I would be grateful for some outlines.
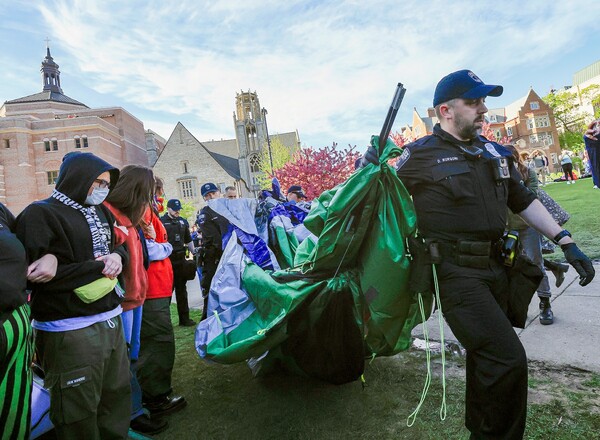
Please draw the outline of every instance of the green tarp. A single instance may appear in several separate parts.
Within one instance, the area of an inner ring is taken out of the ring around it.
[[[401,150],[389,139],[382,153],[379,166],[371,164],[354,172],[347,181],[324,193],[312,203],[312,208],[303,225],[319,238],[316,243],[308,238],[298,245],[294,257],[294,268],[270,274],[240,257],[240,269],[243,274],[239,288],[243,293],[237,301],[229,300],[229,308],[221,307],[207,320],[201,323],[196,334],[196,345],[201,356],[219,362],[228,363],[254,358],[251,363],[257,370],[271,364],[275,358],[292,368],[338,383],[358,377],[336,378],[339,374],[352,369],[358,353],[361,358],[377,355],[392,355],[409,347],[411,342],[411,330],[421,321],[416,296],[408,291],[409,262],[405,238],[415,233],[416,220],[411,198],[387,160],[401,155]],[[320,375],[305,357],[307,351],[331,370],[333,375]],[[338,349],[332,362],[328,362],[328,352]],[[425,298],[427,310],[431,305],[431,298]],[[372,142],[375,147],[379,139],[373,136]]]

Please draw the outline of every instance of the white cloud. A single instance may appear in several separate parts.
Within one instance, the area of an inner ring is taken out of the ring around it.
[[[322,144],[345,138],[358,142],[379,128],[397,82],[402,80],[408,89],[404,107],[410,108],[417,102],[429,102],[437,79],[455,69],[470,67],[487,81],[499,82],[530,63],[542,63],[579,44],[596,24],[600,11],[600,3],[579,1],[566,2],[508,1],[492,6],[488,2],[456,1],[361,2],[355,1],[315,2],[293,1],[285,3],[273,0],[257,2],[183,0],[177,3],[158,1],[137,2],[78,0],[59,0],[40,4],[39,10],[54,42],[74,59],[82,81],[99,92],[112,94],[141,108],[164,113],[163,129],[183,117],[197,121],[197,127],[188,127],[201,138],[233,137],[232,118],[235,92],[249,88],[258,92],[262,104],[269,109],[269,128],[280,132],[298,129],[302,139]]]

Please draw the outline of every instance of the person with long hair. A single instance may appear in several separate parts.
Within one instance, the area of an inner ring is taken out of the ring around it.
[[[175,358],[175,344],[174,331],[170,313],[170,305],[174,278],[172,265],[169,257],[173,250],[173,246],[169,243],[166,229],[160,219],[158,203],[147,209],[144,217],[146,242],[148,250],[149,263],[148,272],[148,287],[145,304],[143,308],[140,338],[141,342],[138,366],[138,376],[143,398],[144,405],[150,412],[152,416],[160,416],[169,414],[184,408],[187,403],[183,396],[172,395],[172,374]],[[162,179],[156,178],[155,198],[157,202],[162,193]]]
[[[141,391],[136,374],[136,362],[139,355],[142,308],[146,295],[148,280],[146,271],[147,267],[147,252],[145,246],[145,241],[141,227],[146,210],[152,203],[154,199],[154,178],[152,170],[146,167],[137,165],[127,165],[121,171],[120,178],[116,186],[110,192],[104,203],[116,219],[115,234],[118,242],[124,242],[129,252],[129,262],[123,269],[124,292],[123,311],[122,316],[125,339],[129,347],[132,395],[131,429],[146,434],[154,434],[162,431],[168,427],[167,422],[159,419],[154,419],[147,415],[143,408]]]
[[[553,323],[553,314],[550,303],[551,293],[548,277],[546,273],[544,264],[541,244],[542,238],[541,234],[531,227],[520,217],[509,210],[508,217],[508,230],[518,230],[522,247],[525,253],[542,271],[544,276],[537,290],[537,294],[540,301],[539,307],[540,311],[539,320],[542,325],[549,325]],[[514,162],[522,178],[523,184],[537,195],[539,183],[537,175],[534,169],[528,168],[523,161],[515,146],[511,144],[508,144],[503,146],[511,151]]]

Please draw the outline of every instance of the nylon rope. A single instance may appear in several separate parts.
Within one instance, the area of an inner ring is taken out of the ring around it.
[[[431,355],[429,345],[429,338],[427,325],[425,317],[424,305],[423,304],[422,294],[418,292],[418,300],[419,308],[421,313],[425,343],[426,361],[427,369],[427,373],[421,396],[420,400],[417,406],[413,412],[408,416],[407,421],[407,426],[412,427],[416,421],[416,417],[420,410],[423,404],[427,394],[431,381]]]
[[[440,334],[441,357],[442,373],[442,402],[440,408],[440,418],[442,421],[446,419],[447,412],[446,397],[446,383],[445,368],[446,364],[445,353],[445,348],[444,325],[442,309],[439,293],[439,288],[436,267],[432,265],[433,276],[435,292],[435,298],[439,309],[438,318]]]
[[[438,321],[440,332],[441,362],[442,366],[442,401],[439,414],[442,421],[446,419],[447,413],[446,392],[445,361],[445,345],[443,316],[439,292],[439,285],[435,265],[432,265],[432,269],[435,293],[435,299],[439,310],[438,317]],[[407,419],[407,426],[412,427],[427,395],[431,382],[431,352],[429,342],[429,338],[428,329],[426,321],[423,300],[420,292],[418,298],[419,308],[421,313],[425,343],[426,360],[427,368],[427,373],[420,400],[417,406]]]

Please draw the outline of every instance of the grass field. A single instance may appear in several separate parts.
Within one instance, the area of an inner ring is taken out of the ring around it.
[[[563,226],[572,233],[574,238],[582,250],[591,258],[596,260],[600,259],[600,190],[592,188],[593,184],[591,178],[578,180],[575,184],[568,185],[564,182],[548,184],[544,188],[548,194],[552,196],[565,210],[571,214],[571,219]],[[563,259],[562,251],[558,250],[555,254],[551,254],[549,258],[556,259]]]
[[[194,328],[176,327],[176,363],[173,379],[174,393],[183,394],[189,402],[187,408],[169,417],[170,428],[154,438],[161,439],[422,439],[440,440],[468,439],[469,434],[463,425],[464,413],[464,357],[452,356],[446,358],[446,390],[447,416],[443,422],[439,415],[442,399],[441,356],[432,357],[433,381],[426,400],[413,427],[407,427],[407,418],[419,402],[426,373],[426,360],[424,352],[413,350],[390,357],[376,359],[365,366],[366,387],[357,382],[338,386],[282,373],[255,379],[246,364],[228,365],[209,364],[199,358],[194,348]],[[530,400],[526,439],[553,440],[592,439],[600,430],[600,375],[578,370],[557,370],[542,364],[530,364]],[[192,318],[198,321],[200,314],[193,310]],[[176,309],[172,307],[172,317],[176,318]]]
[[[440,356],[432,358],[434,378],[429,393],[413,427],[407,427],[407,418],[418,404],[426,372],[426,356],[420,351],[409,351],[392,357],[376,359],[365,367],[366,388],[358,382],[337,386],[282,373],[255,379],[246,364],[228,365],[208,364],[199,358],[194,349],[194,328],[175,327],[177,354],[173,382],[175,393],[183,394],[189,403],[186,409],[170,417],[170,428],[154,438],[163,439],[346,439],[467,439],[470,435],[464,427],[464,359],[457,356],[446,358],[446,386],[447,418],[441,422],[439,415],[442,393]],[[525,439],[566,440],[598,438],[600,430],[600,375],[579,370],[555,369],[549,365],[530,363],[529,408]],[[546,185],[545,190],[573,216],[566,225],[579,245],[592,258],[600,260],[600,190],[593,190],[590,178],[571,185],[560,183]],[[559,249],[550,257],[561,260],[563,256]],[[193,310],[192,317],[198,322],[201,313]],[[172,310],[173,321],[177,323],[175,306]]]

